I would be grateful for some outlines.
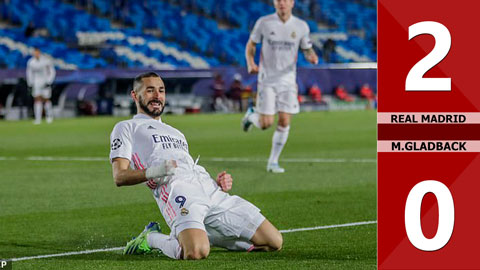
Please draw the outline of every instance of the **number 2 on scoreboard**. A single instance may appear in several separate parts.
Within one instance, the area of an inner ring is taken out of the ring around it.
[[[444,59],[447,55],[451,47],[451,36],[449,30],[443,25],[437,22],[429,21],[423,21],[414,24],[409,27],[409,40],[423,34],[431,34],[435,39],[435,45],[432,51],[426,56],[412,67],[407,76],[405,87],[406,91],[451,91],[451,78],[423,78],[424,74]]]

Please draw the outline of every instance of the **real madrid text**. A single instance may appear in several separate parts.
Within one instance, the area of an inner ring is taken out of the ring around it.
[[[461,114],[423,114],[419,117],[414,114],[392,114],[390,119],[391,123],[464,123],[466,120],[466,116]]]

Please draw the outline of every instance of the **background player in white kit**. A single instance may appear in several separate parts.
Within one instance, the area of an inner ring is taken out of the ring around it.
[[[35,124],[40,124],[43,112],[42,108],[44,105],[47,123],[51,123],[53,120],[53,114],[52,103],[50,100],[52,92],[51,85],[53,83],[56,74],[54,66],[51,60],[45,56],[41,54],[41,51],[35,47],[33,57],[28,60],[26,72],[27,84],[32,90],[32,95],[34,98],[34,106]]]
[[[282,174],[285,170],[278,165],[278,160],[282,150],[288,138],[291,115],[299,113],[299,106],[297,97],[298,93],[296,82],[296,65],[299,46],[303,51],[306,58],[312,64],[318,64],[318,58],[312,47],[309,35],[310,30],[306,22],[292,15],[294,0],[273,0],[276,12],[258,19],[248,41],[245,54],[249,73],[258,73],[258,84],[256,109],[249,109],[242,121],[244,131],[249,131],[252,125],[263,130],[269,128],[274,123],[274,115],[278,112],[278,123],[272,139],[272,147],[267,166],[267,171]],[[260,62],[260,67],[256,66],[254,59],[257,43],[262,43]]]
[[[225,192],[232,188],[232,176],[224,172],[220,173],[216,180],[212,179],[203,167],[194,162],[188,151],[188,146],[185,136],[178,130],[162,122],[160,117],[165,103],[165,87],[160,77],[154,73],[143,73],[134,79],[134,90],[130,93],[136,104],[138,113],[133,119],[117,123],[111,135],[111,159],[114,179],[117,186],[145,183],[150,188],[164,218],[171,230],[171,235],[162,234],[158,224],[154,222],[150,223],[138,237],[128,243],[124,251],[125,254],[141,254],[149,252],[153,249],[160,249],[165,255],[175,259],[202,259],[208,256],[211,245],[222,247],[232,250],[281,250],[283,240],[279,231],[261,214],[259,209],[249,202],[237,196],[232,196]]]

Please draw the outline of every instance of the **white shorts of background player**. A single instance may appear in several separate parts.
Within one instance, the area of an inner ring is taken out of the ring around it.
[[[52,91],[51,87],[46,87],[40,86],[42,87],[34,87],[36,86],[32,87],[32,95],[34,98],[37,97],[41,97],[45,99],[50,99],[51,97]]]
[[[255,111],[261,114],[268,115],[274,115],[278,112],[283,112],[291,114],[295,114],[299,113],[298,90],[297,86],[294,84],[279,83],[275,84],[269,83],[259,83],[258,85],[256,105]]]

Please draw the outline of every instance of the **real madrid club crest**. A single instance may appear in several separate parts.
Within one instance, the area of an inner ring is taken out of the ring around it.
[[[294,30],[291,35],[292,38],[295,38],[296,36],[296,34]]]
[[[188,215],[189,211],[187,210],[189,209],[183,208],[181,210],[181,215],[184,216]]]

